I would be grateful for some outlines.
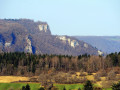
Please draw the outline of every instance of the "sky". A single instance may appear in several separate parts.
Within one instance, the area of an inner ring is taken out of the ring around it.
[[[73,36],[77,35],[82,36],[93,36],[91,35],[98,36],[120,36],[120,0],[0,0],[0,19],[5,19],[3,18],[10,19],[17,19],[22,18],[31,19],[37,21],[43,21],[48,23],[52,34],[57,35],[68,35]]]

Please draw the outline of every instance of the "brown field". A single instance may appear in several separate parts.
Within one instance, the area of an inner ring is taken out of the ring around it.
[[[28,81],[29,79],[29,77],[16,76],[0,76],[0,83],[9,83],[19,81]]]

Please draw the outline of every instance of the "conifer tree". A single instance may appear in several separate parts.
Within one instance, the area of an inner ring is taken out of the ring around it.
[[[84,86],[84,90],[93,90],[93,86],[91,82],[91,81],[88,80],[88,82],[87,80]]]

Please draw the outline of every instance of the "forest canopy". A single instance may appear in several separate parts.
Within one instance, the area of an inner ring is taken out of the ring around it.
[[[99,56],[95,56],[91,55],[91,56],[86,54],[84,55],[75,56],[61,55],[46,55],[48,54],[40,55],[32,54],[21,52],[23,53],[17,52],[13,52],[15,53],[1,53],[0,56],[0,75],[23,75],[27,76],[32,75],[39,75],[41,73],[55,72],[62,71],[64,72],[75,71],[73,72],[82,70],[89,73],[98,72],[100,70],[107,70],[109,68],[115,67],[119,67],[120,65],[120,53],[112,53],[106,56],[107,57]],[[117,73],[120,73],[118,70]]]

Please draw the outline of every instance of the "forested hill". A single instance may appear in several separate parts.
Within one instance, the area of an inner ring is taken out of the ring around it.
[[[120,64],[120,53],[114,53],[110,54],[107,56],[106,57],[98,56],[83,55],[76,56],[54,55],[40,55],[25,53],[20,53],[16,52],[14,53],[1,53],[0,56],[0,75],[22,75],[26,76],[39,75],[40,73],[57,72],[61,71],[65,72],[74,71],[74,72],[82,70],[86,72],[92,73],[94,72],[98,72],[100,70],[105,70],[118,66],[119,68]],[[116,73],[120,73],[118,69],[116,72]]]
[[[57,54],[70,55],[74,55],[74,56],[83,54],[88,53],[86,54],[96,55],[100,54],[96,48],[84,42],[72,37],[66,36],[59,36],[51,35],[50,27],[49,26],[46,22],[42,22],[40,21],[36,22],[32,20],[28,19],[0,19],[0,52],[27,52],[35,54]]]

